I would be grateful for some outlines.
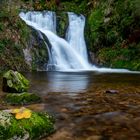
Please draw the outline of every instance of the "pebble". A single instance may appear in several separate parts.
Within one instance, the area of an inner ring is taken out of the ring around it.
[[[115,94],[117,94],[120,92],[118,90],[106,90],[105,94],[106,93]]]

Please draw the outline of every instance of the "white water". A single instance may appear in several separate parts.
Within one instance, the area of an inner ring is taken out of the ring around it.
[[[69,22],[69,26],[67,30],[66,36],[66,40],[57,36],[56,31],[56,16],[54,12],[53,12],[47,11],[49,12],[34,12],[20,13],[20,17],[30,26],[40,32],[40,35],[43,39],[43,37],[41,34],[42,33],[47,37],[51,45],[50,49],[45,41],[48,50],[49,56],[49,61],[46,70],[68,71],[90,71],[111,72],[130,72],[130,71],[123,69],[117,69],[103,68],[99,68],[93,65],[92,65],[88,62],[88,58],[86,46],[84,38],[84,34],[85,18],[83,15],[77,15],[71,12],[68,12]]]
[[[66,35],[66,39],[74,50],[81,55],[84,60],[88,62],[88,58],[86,44],[84,38],[84,33],[85,21],[85,17],[82,15],[79,16],[71,12],[68,12],[69,22],[69,27],[68,27]]]

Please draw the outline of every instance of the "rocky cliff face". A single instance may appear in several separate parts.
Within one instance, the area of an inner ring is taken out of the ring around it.
[[[45,45],[41,39],[39,37],[37,32],[29,27],[21,20],[19,16],[19,12],[24,9],[27,9],[32,10],[33,8],[31,3],[30,2],[26,2],[19,0],[2,0],[0,4],[0,10],[1,8],[0,17],[0,53],[1,57],[0,62],[1,67],[0,68],[1,71],[9,69],[17,70],[21,71],[38,70],[44,70],[44,66],[47,62],[48,60],[48,56],[47,49]]]
[[[23,22],[22,22],[18,16],[18,11],[20,7],[21,3],[18,1],[10,1],[2,0],[0,3],[0,10],[1,8],[0,15],[0,57],[1,55],[0,64],[0,70],[12,69],[21,70],[29,70],[29,68],[27,64],[25,63],[24,58],[23,51],[22,51],[27,45],[27,40],[29,33],[28,26],[27,28]]]

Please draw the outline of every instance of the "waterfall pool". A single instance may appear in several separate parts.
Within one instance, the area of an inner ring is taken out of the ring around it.
[[[107,140],[111,139],[120,140],[120,139],[127,140],[131,139],[136,140],[140,139],[140,79],[140,74],[109,73],[89,72],[80,72],[76,73],[68,72],[35,72],[31,73],[23,73],[31,82],[30,91],[38,94],[43,98],[43,102],[39,104],[28,105],[29,108],[35,111],[47,111],[51,114],[56,118],[56,132],[47,138],[42,139],[44,140],[98,140],[102,139]],[[106,93],[107,90],[116,90],[118,93]],[[11,106],[5,106],[5,108],[11,108]],[[0,91],[0,95],[2,95],[2,91]]]

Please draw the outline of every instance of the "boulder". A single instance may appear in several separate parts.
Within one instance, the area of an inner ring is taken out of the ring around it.
[[[15,114],[12,113],[15,113],[10,111],[10,110],[2,110],[4,111],[0,111],[0,140],[29,140],[40,139],[40,138],[48,135],[54,132],[54,121],[51,116],[46,113],[38,113],[31,111],[31,116],[27,117],[27,116],[23,118],[23,117],[19,119],[20,118],[17,118]],[[17,110],[19,109],[14,109]]]
[[[26,92],[29,87],[29,82],[23,75],[16,71],[10,70],[6,72],[3,76],[3,91],[6,92],[13,93],[17,93]]]

